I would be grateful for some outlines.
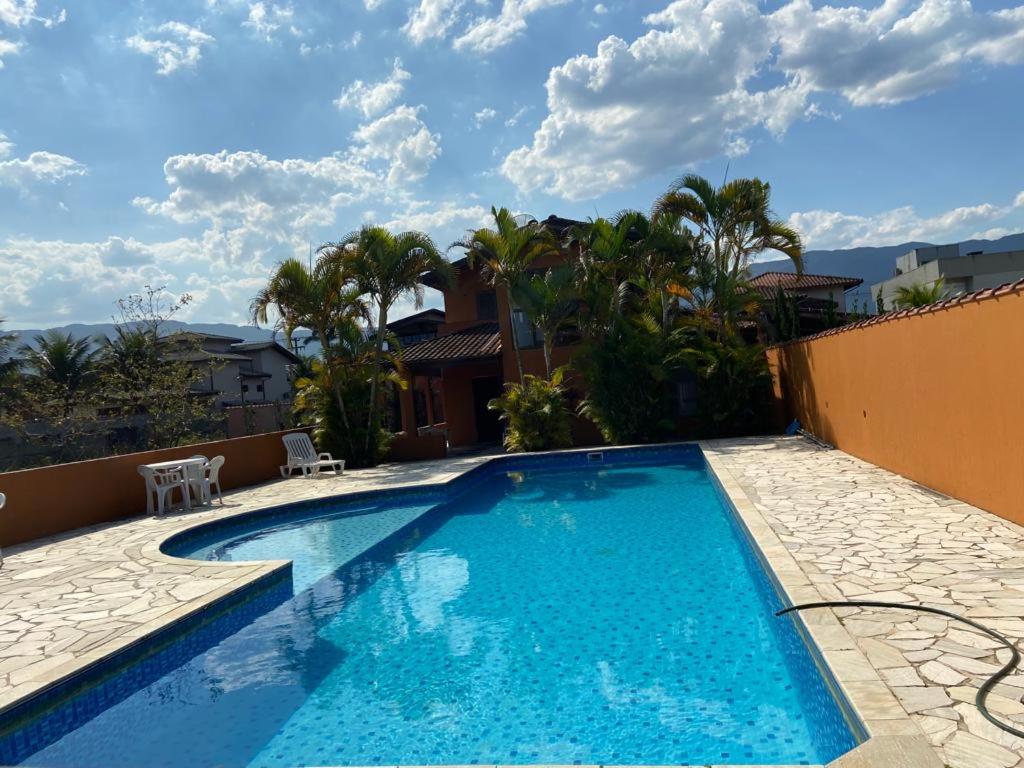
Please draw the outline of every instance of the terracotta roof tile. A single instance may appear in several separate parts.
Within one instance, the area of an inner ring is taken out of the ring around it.
[[[496,357],[501,354],[501,342],[498,323],[485,323],[408,346],[400,352],[404,363],[431,362],[443,362]]]
[[[805,274],[798,275],[794,273],[778,272],[764,272],[748,281],[754,287],[761,289],[775,289],[780,286],[785,290],[814,289],[833,287],[841,287],[845,290],[862,284],[864,280],[857,278],[827,275]]]

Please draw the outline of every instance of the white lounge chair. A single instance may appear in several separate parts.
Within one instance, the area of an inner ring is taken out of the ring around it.
[[[308,434],[303,432],[285,434],[282,439],[287,452],[287,464],[280,467],[282,477],[290,477],[295,470],[300,470],[305,477],[312,477],[318,475],[322,469],[332,469],[336,475],[343,473],[345,465],[344,460],[334,460],[330,453],[317,453]]]
[[[157,497],[156,511],[159,516],[172,506],[172,493],[177,488],[181,494],[183,506],[187,509],[191,508],[188,484],[184,471],[178,470],[171,470],[157,471],[150,467],[143,465],[138,467],[138,473],[144,477],[147,490],[147,514],[154,514],[153,496]]]

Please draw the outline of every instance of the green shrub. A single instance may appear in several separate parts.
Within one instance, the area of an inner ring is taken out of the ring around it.
[[[487,408],[500,412],[500,419],[507,423],[504,441],[505,449],[511,452],[524,452],[548,450],[569,447],[572,443],[569,412],[565,404],[565,390],[562,384],[565,369],[560,368],[553,372],[551,381],[532,375],[525,375],[523,384],[509,383],[503,395],[490,401]]]
[[[674,407],[671,396],[670,367],[665,363],[668,349],[664,335],[651,323],[636,323],[623,318],[615,321],[606,335],[588,341],[576,360],[587,382],[587,396],[580,404],[579,413],[594,422],[607,442],[617,444],[656,442],[671,434],[674,427]]]

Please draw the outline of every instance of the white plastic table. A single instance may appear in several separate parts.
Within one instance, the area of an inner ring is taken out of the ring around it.
[[[184,500],[186,509],[191,509],[191,493],[192,485],[190,481],[194,479],[202,482],[202,470],[208,460],[202,458],[185,458],[185,459],[157,462],[143,465],[157,472],[179,469],[184,473],[187,487],[190,491]]]

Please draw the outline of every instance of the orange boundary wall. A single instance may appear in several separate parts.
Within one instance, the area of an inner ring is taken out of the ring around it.
[[[287,457],[280,437],[287,432],[273,432],[259,435],[57,465],[0,473],[0,491],[7,495],[6,507],[0,512],[0,545],[6,546],[60,533],[85,526],[114,521],[143,514],[146,509],[144,480],[137,472],[138,465],[202,454],[208,457],[223,455],[227,460],[219,476],[224,489],[256,484],[279,476],[279,467]]]
[[[768,349],[768,361],[788,418],[798,418],[805,428],[841,450],[1018,523],[1024,524],[1024,280],[1013,284],[960,297],[917,310],[895,313]]]

